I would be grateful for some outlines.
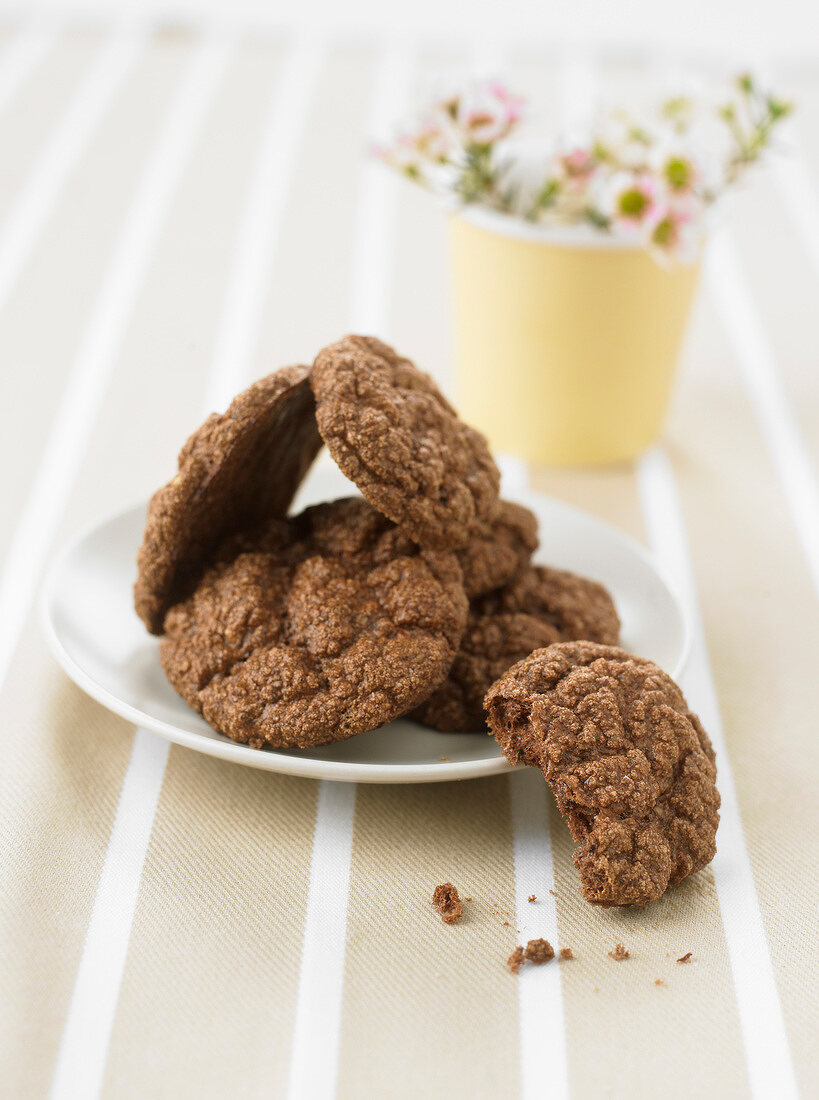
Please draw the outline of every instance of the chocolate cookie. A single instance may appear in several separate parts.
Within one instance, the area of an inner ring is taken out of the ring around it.
[[[386,345],[371,337],[349,336],[319,352],[313,367],[312,384],[316,398],[318,428],[334,460],[374,506],[396,523],[415,542],[434,549],[457,549],[465,547],[477,529],[494,519],[498,504],[499,474],[483,436],[460,420],[431,378]]]
[[[574,574],[541,566],[529,566],[510,584],[471,601],[468,621],[461,646],[446,680],[412,715],[415,720],[445,732],[475,732],[485,728],[483,699],[490,686],[512,665],[537,649],[562,641],[584,639],[615,645],[619,636],[619,618],[610,596],[602,585]]]
[[[222,546],[192,595],[168,611],[161,651],[162,667],[175,690],[219,732],[252,746],[308,747],[341,740],[381,725],[406,712],[444,679],[459,644],[468,609],[455,554],[420,549],[363,499],[350,498],[310,508],[292,520],[270,520],[258,532],[237,534]]]
[[[160,634],[165,613],[172,604],[190,592],[207,554],[229,533],[256,524],[268,516],[284,516],[306,472],[322,445],[315,421],[315,407],[306,366],[286,367],[259,381],[235,398],[224,414],[212,414],[188,440],[179,455],[177,476],[153,496],[149,505],[143,541],[138,554],[138,575],[133,596],[137,612],[151,633]]]
[[[538,544],[537,519],[533,513],[522,505],[507,501],[500,501],[498,513],[494,521],[480,528],[473,536],[469,544],[457,553],[464,577],[464,586],[468,597],[472,598],[484,594],[509,582],[527,566]]]
[[[713,859],[720,804],[711,742],[675,683],[657,665],[619,649],[586,642],[557,644],[536,652],[511,668],[488,692],[485,703],[491,729],[509,761],[540,767],[579,846],[573,855],[585,897],[600,905],[645,905]]]

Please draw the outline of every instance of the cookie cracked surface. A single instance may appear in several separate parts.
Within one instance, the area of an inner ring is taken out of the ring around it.
[[[153,496],[149,504],[143,541],[138,553],[138,575],[134,590],[135,609],[149,630],[160,635],[165,614],[173,603],[187,595],[198,577],[204,559],[227,534],[256,525],[267,516],[284,516],[303,478],[322,445],[315,421],[315,403],[309,383],[310,368],[296,365],[282,369],[262,379],[237,396],[223,414],[212,414],[187,441],[179,454],[177,475]]]
[[[583,642],[557,644],[536,652],[514,666],[489,690],[485,702],[490,727],[510,763],[524,762],[541,768],[578,845],[573,857],[588,901],[603,905],[643,905],[660,897],[664,891],[706,865],[714,857],[719,804],[713,747],[697,716],[691,713],[678,686],[656,665],[618,648]]]
[[[507,584],[526,568],[538,544],[538,518],[527,508],[515,502],[500,500],[496,519],[477,530],[467,546],[457,552],[464,576],[464,586],[468,597],[473,598]]]
[[[353,335],[323,349],[314,362],[312,377],[319,431],[334,460],[374,507],[394,521],[413,541],[433,549],[458,549],[466,546],[475,531],[496,517],[500,476],[483,435],[460,420],[431,378],[376,338]]]
[[[460,567],[454,554],[422,550],[361,498],[351,498],[312,507],[291,520],[269,520],[259,531],[236,534],[220,547],[193,594],[166,613],[161,663],[174,689],[218,731],[252,746],[306,747],[338,741],[377,727],[406,712],[443,680],[459,644],[468,611]]]
[[[566,640],[585,639],[612,645],[618,641],[620,624],[616,609],[607,590],[598,583],[568,572],[537,565],[528,567],[506,586],[472,600],[461,646],[444,683],[412,713],[413,719],[444,732],[473,732],[485,729],[483,699],[491,685],[513,665],[535,650]]]

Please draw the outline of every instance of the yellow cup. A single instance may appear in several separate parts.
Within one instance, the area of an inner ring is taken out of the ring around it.
[[[449,218],[449,241],[453,300],[456,397],[462,416],[487,434],[494,450],[510,452],[537,463],[558,466],[607,464],[635,457],[656,439],[661,429],[699,272],[699,263],[662,267],[638,246],[575,227],[554,230],[534,226],[507,216],[474,208]]]

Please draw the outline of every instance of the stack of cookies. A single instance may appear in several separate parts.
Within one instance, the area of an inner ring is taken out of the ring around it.
[[[135,588],[135,608],[150,632],[161,635],[161,664],[172,687],[221,734],[254,747],[306,748],[345,739],[403,716],[446,732],[482,731],[489,725],[509,759],[541,766],[575,835],[590,851],[584,888],[589,899],[604,904],[640,904],[714,855],[713,752],[675,687],[659,669],[616,648],[620,622],[608,591],[593,581],[530,561],[537,544],[537,520],[525,507],[499,499],[500,475],[483,436],[460,420],[431,378],[374,337],[350,336],[322,350],[312,366],[287,367],[250,386],[223,414],[211,416],[182,447],[177,475],[150,502]],[[291,517],[290,504],[322,445],[362,495],[320,504]],[[648,813],[653,824],[646,834],[652,868],[634,871],[635,832],[622,821]],[[701,836],[683,828],[694,787],[707,819]],[[617,765],[624,747],[640,756],[638,781]],[[613,825],[610,808],[624,783],[627,790]],[[658,857],[656,836],[674,836]],[[671,767],[675,784],[653,780]],[[658,697],[664,708],[659,722],[652,708]],[[682,755],[694,762],[678,775]],[[564,699],[564,679],[576,694]]]
[[[430,377],[376,339],[352,335],[320,351],[312,367],[287,367],[256,383],[237,397],[223,415],[212,415],[181,449],[178,475],[152,498],[139,557],[135,607],[150,631],[163,635],[160,661],[173,688],[219,732],[255,747],[309,747],[344,739],[404,715],[443,731],[484,731],[483,698],[492,683],[516,661],[552,642],[580,639],[616,644],[620,625],[611,599],[601,585],[530,561],[537,544],[537,518],[525,507],[499,499],[499,473],[483,436],[460,420]],[[322,444],[363,496],[332,501],[288,517],[288,507]]]

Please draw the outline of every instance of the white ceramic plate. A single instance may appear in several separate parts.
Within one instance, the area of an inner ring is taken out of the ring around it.
[[[141,505],[103,522],[82,536],[53,563],[46,582],[43,605],[46,632],[54,654],[68,675],[86,692],[114,712],[181,745],[244,765],[306,777],[362,782],[401,783],[476,778],[509,769],[493,739],[485,734],[441,734],[403,719],[343,742],[311,750],[255,750],[216,734],[169,686],[159,665],[157,639],[147,634],[131,605],[135,558],[144,525],[145,507]],[[603,582],[613,594],[622,622],[622,644],[629,650],[652,659],[676,678],[688,653],[688,630],[681,608],[645,551],[621,533],[592,517],[552,499],[528,492],[507,493],[529,506],[539,517],[541,545],[536,558],[544,563],[570,569]],[[351,488],[336,469],[319,462],[300,492],[296,507],[347,494]]]

